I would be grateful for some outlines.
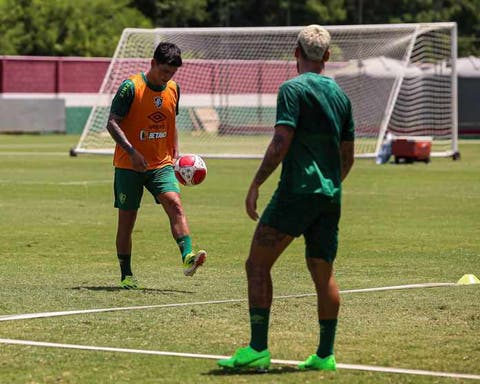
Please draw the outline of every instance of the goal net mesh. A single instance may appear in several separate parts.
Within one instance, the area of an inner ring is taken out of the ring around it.
[[[161,40],[177,44],[182,50],[183,65],[173,79],[179,84],[181,93],[177,125],[181,152],[199,154],[212,157],[262,157],[273,133],[276,111],[276,94],[281,83],[297,75],[296,64],[293,56],[297,35],[302,27],[255,27],[251,28],[201,28],[127,29],[123,32],[80,140],[74,151],[78,153],[113,153],[114,143],[106,129],[111,101],[122,81],[135,73],[148,71],[155,47]],[[400,136],[428,136],[433,138],[432,155],[450,155],[455,152],[457,128],[456,115],[456,27],[454,23],[344,26],[326,27],[331,34],[331,58],[326,64],[325,75],[334,78],[344,90],[352,102],[356,134],[356,157],[375,157],[387,132]]]

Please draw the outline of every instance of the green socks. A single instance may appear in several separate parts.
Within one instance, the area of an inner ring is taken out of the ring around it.
[[[176,241],[178,245],[182,256],[182,260],[184,260],[185,256],[190,253],[192,252],[192,244],[190,236],[191,235],[187,235],[176,239]]]
[[[251,331],[251,336],[250,347],[259,352],[267,349],[269,320],[270,308],[250,308],[249,311],[250,315]]]
[[[336,333],[337,319],[329,319],[325,320],[319,320],[320,328],[320,340],[318,348],[316,353],[320,358],[324,358],[328,356],[333,354],[334,348],[335,335]]]
[[[131,276],[133,274],[131,270],[131,254],[117,254],[121,270],[121,281],[123,281],[127,275]]]
[[[249,313],[250,313],[251,335],[250,347],[259,352],[267,349],[270,308],[250,308]],[[326,320],[319,320],[320,330],[320,342],[317,350],[317,354],[320,358],[324,358],[330,355],[333,355],[335,338],[337,323],[337,319],[328,319]]]

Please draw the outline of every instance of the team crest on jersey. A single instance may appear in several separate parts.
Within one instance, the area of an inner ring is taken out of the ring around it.
[[[162,97],[158,96],[155,96],[153,100],[156,107],[159,108],[162,106],[163,102],[163,101]]]

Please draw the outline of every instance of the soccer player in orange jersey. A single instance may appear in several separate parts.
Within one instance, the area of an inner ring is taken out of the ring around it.
[[[113,162],[115,169],[114,185],[115,205],[118,210],[118,225],[116,239],[117,254],[121,270],[121,281],[120,286],[126,289],[139,289],[139,283],[131,271],[132,234],[143,193],[145,187],[153,196],[158,204],[162,205],[169,219],[172,234],[180,249],[183,263],[183,271],[186,276],[192,276],[205,261],[207,253],[203,250],[196,252],[192,251],[192,243],[186,217],[181,203],[179,186],[174,174],[173,163],[178,154],[178,139],[176,127],[176,120],[180,95],[179,86],[171,79],[182,64],[181,51],[174,43],[161,42],[155,50],[150,68],[146,73],[138,73],[125,80],[120,86],[112,102],[107,128],[116,144]]]

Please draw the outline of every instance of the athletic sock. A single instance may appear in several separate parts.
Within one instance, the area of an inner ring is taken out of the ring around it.
[[[319,345],[317,350],[317,354],[320,358],[324,358],[328,356],[333,354],[334,348],[335,335],[336,333],[337,319],[326,319],[324,320],[319,320],[320,330],[320,340]]]
[[[178,245],[182,256],[182,260],[184,260],[186,255],[192,252],[192,244],[190,235],[187,235],[176,239],[176,241]]]
[[[259,352],[267,349],[268,341],[269,316],[270,312],[270,308],[250,308],[249,311],[250,315],[251,331],[251,336],[250,347]]]
[[[126,276],[131,275],[129,276],[133,275],[133,274],[131,270],[131,254],[117,254],[121,270],[121,281],[123,281],[124,280]]]

